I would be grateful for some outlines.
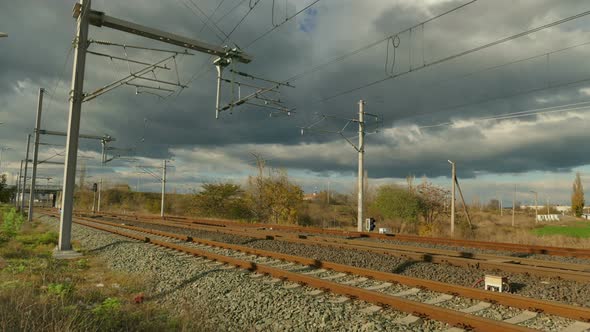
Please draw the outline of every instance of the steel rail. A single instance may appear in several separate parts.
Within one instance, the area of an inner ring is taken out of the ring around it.
[[[318,246],[366,251],[415,261],[489,270],[500,270],[504,272],[523,273],[543,277],[549,277],[580,282],[590,282],[590,274],[588,265],[536,260],[529,260],[522,258],[506,256],[498,256],[487,254],[477,254],[456,252],[439,249],[408,247],[402,249],[389,247],[385,244],[373,244],[369,242],[357,242],[327,238],[316,239],[302,235],[289,235],[282,233],[270,233],[264,230],[256,230],[250,229],[240,230],[224,227],[188,225],[175,222],[157,222],[149,221],[157,225],[209,231],[261,239],[269,239],[293,243],[318,245]],[[142,220],[125,217],[130,221],[147,222]],[[118,216],[121,221],[124,217]]]
[[[79,217],[77,218],[99,224],[122,228],[145,233],[210,246],[242,252],[248,254],[268,257],[319,268],[329,269],[338,272],[349,273],[382,281],[403,284],[409,286],[428,289],[432,291],[460,296],[495,303],[502,305],[560,316],[583,321],[590,321],[590,308],[573,306],[552,301],[547,301],[510,294],[486,291],[479,289],[444,283],[425,279],[409,277],[391,273],[345,265],[327,261],[323,261],[265,250],[252,248],[241,245],[224,243],[216,241],[201,239],[190,236],[144,228],[135,226],[123,225],[115,223],[95,220],[90,218]]]
[[[232,265],[247,270],[269,275],[275,278],[284,279],[294,282],[304,284],[310,287],[328,290],[333,293],[348,296],[360,300],[386,306],[411,314],[447,323],[453,326],[479,331],[536,331],[526,327],[493,320],[445,308],[418,302],[378,292],[347,285],[340,284],[315,277],[296,273],[247,261],[181,245],[153,239],[147,237],[112,229],[86,222],[77,221],[78,224],[126,237],[158,246]]]
[[[525,253],[586,258],[590,258],[590,249],[560,247],[536,245],[530,245],[500,242],[478,241],[474,240],[452,239],[433,237],[424,237],[415,235],[399,234],[381,234],[320,228],[256,223],[249,224],[225,220],[216,220],[194,219],[176,216],[167,216],[166,220],[175,220],[183,222],[201,224],[201,223],[222,225],[227,227],[234,226],[258,228],[264,227],[279,230],[342,236],[353,237],[385,239],[391,239],[408,242],[414,242],[451,245],[456,246],[520,252]],[[138,217],[150,219],[158,219],[157,217],[149,215],[143,215],[137,214]]]

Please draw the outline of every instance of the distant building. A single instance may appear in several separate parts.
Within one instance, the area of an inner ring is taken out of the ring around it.
[[[303,199],[305,201],[314,201],[318,199],[318,196],[316,192],[312,192],[314,193],[304,194]]]

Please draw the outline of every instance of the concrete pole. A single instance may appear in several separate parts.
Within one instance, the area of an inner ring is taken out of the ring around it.
[[[516,184],[514,188],[513,199],[512,217],[512,227],[516,226],[515,225],[515,214],[516,192],[517,188]]]
[[[95,214],[96,212],[96,191],[93,191],[93,196],[92,213]]]
[[[450,233],[451,231],[451,236],[454,236],[455,220],[455,207],[456,201],[455,197],[456,189],[456,165],[453,161],[448,160],[452,167],[452,180],[451,201],[451,228]]]
[[[28,134],[27,139],[26,156],[25,161],[23,178],[22,195],[23,196],[21,202],[21,213],[24,213],[25,201],[26,186],[27,178],[27,174],[29,155],[29,149],[31,137],[31,134]]]
[[[546,203],[547,215],[551,214],[550,213],[550,211],[548,197],[546,197]]]
[[[535,223],[538,223],[538,194],[535,190],[534,194],[535,192]]]
[[[216,119],[220,118],[219,117],[220,109],[220,97],[221,89],[222,73],[223,67],[219,64],[216,65],[217,73],[217,84],[216,89],[217,93],[216,100]],[[223,61],[220,58],[219,61]]]
[[[161,217],[164,218],[165,202],[165,194],[166,188],[165,190],[166,182],[166,176],[167,160],[163,160],[162,173],[162,180],[161,209]]]
[[[101,195],[103,179],[102,176],[102,172],[99,180],[98,189],[98,195],[97,210],[100,214],[101,206]],[[104,166],[106,162],[106,142],[105,140],[101,140],[102,156],[101,165],[104,169]]]
[[[360,99],[359,104],[359,120],[358,118],[359,128],[358,159],[358,205],[357,228],[358,233],[363,231],[364,215],[364,210],[363,212],[364,204],[364,141],[364,137],[365,133],[364,128],[364,106],[365,102]]]
[[[499,199],[500,213],[501,218],[503,215],[503,204],[501,196]]]
[[[99,181],[98,188],[98,197],[97,208],[97,212],[100,213],[101,209],[101,194],[103,181],[102,176]]]
[[[91,0],[80,0],[81,10],[77,20],[77,32],[75,41],[76,47],[72,75],[72,81],[70,97],[70,104],[66,145],[66,156],[64,170],[64,175],[62,197],[62,212],[60,220],[60,228],[58,246],[55,254],[58,256],[68,256],[67,252],[71,252],[72,248],[71,243],[71,234],[75,184],[77,158],[81,113],[81,108],[84,96],[83,93],[83,85],[85,70],[86,50],[88,43],[88,18],[91,6]]]
[[[23,160],[21,160],[20,163],[20,167],[19,174],[17,180],[16,188],[15,205],[15,209],[19,210],[19,201],[20,193],[22,190],[21,182],[23,166]]]
[[[41,124],[42,109],[44,89],[40,87],[39,91],[38,104],[36,118],[34,133],[35,137],[33,154],[32,171],[31,183],[30,188],[29,206],[28,215],[28,220],[30,223],[33,219],[35,188],[37,167],[38,157],[39,144]]]

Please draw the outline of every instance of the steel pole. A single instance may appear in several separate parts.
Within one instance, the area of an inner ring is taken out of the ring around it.
[[[163,160],[162,177],[162,184],[161,203],[161,217],[164,218],[165,202],[165,195],[166,187],[165,189],[166,183],[166,176],[167,160]]]
[[[360,99],[359,104],[359,132],[358,161],[358,204],[357,229],[358,233],[363,231],[364,214],[363,207],[364,209],[364,141],[364,137],[365,133],[364,128],[364,101]]]
[[[451,223],[450,228],[451,236],[454,236],[455,220],[455,207],[456,201],[455,197],[456,189],[456,166],[454,162],[448,161],[451,163],[452,169],[452,180],[451,201]]]
[[[20,167],[19,174],[17,179],[16,190],[15,205],[15,209],[19,209],[19,203],[20,191],[22,190],[21,186],[21,182],[23,165],[23,160],[21,160],[20,163]]]
[[[85,71],[86,49],[88,45],[88,17],[91,6],[91,0],[80,0],[81,10],[77,20],[77,33],[75,41],[76,48],[73,67],[67,136],[62,199],[62,212],[60,220],[60,231],[57,252],[66,252],[72,250],[71,241],[71,234],[74,196],[77,156],[78,144],[80,127],[81,109],[84,96],[83,91],[83,84]]]
[[[26,156],[25,161],[23,178],[22,195],[23,196],[21,202],[21,213],[24,213],[25,202],[26,184],[27,178],[27,174],[29,155],[29,149],[31,137],[31,134],[28,134],[27,139]]]
[[[33,219],[35,188],[38,157],[39,143],[41,123],[42,110],[44,89],[40,87],[39,92],[38,103],[34,133],[35,137],[33,154],[32,171],[31,183],[30,188],[29,206],[28,213],[28,220],[30,223]]]

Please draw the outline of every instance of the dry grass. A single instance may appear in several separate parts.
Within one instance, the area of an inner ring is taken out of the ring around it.
[[[57,238],[41,224],[24,225],[17,235],[0,245],[0,330],[5,331],[204,331],[212,330],[198,318],[203,317],[207,309],[203,306],[195,306],[178,314],[171,314],[172,311],[147,301],[140,304],[134,303],[134,298],[147,288],[147,281],[136,275],[112,272],[96,257],[87,255],[81,259],[69,261],[55,260],[51,257],[51,250],[55,247]]]

